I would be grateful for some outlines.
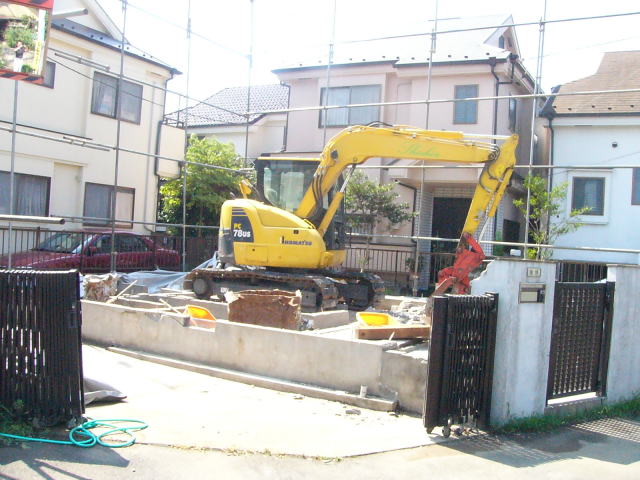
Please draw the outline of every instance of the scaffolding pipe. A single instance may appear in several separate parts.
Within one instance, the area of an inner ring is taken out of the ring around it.
[[[538,53],[536,69],[536,75],[534,85],[534,94],[539,93],[541,79],[544,49],[545,29],[545,24],[547,8],[547,0],[544,0],[543,13],[539,28]],[[537,108],[536,99],[532,100],[530,134],[528,171],[527,175],[529,178],[532,174],[532,166],[534,161],[535,131],[535,121],[537,114]],[[531,189],[527,187],[526,192],[525,226],[524,239],[525,243],[529,241],[531,196]]]
[[[247,59],[248,60],[247,71],[248,78],[246,112],[245,123],[245,133],[244,156],[243,167],[247,168],[248,158],[249,137],[250,117],[249,113],[251,109],[251,92],[252,80],[253,58],[253,45],[254,23],[254,0],[250,0],[250,38],[249,53]]]
[[[115,105],[116,125],[116,136],[113,191],[110,204],[111,212],[110,211],[112,239],[114,238],[115,230],[115,220],[117,204],[118,180],[120,153],[121,127],[122,122],[120,112],[120,97],[123,93],[124,52],[124,47],[126,40],[125,36],[127,21],[127,0],[122,0],[123,22],[122,36],[120,44],[120,67],[118,79]],[[110,268],[111,272],[116,272],[116,248],[115,241],[112,241],[110,248]]]
[[[32,216],[22,215],[0,214],[0,221],[17,222],[29,223],[52,224],[60,224],[60,225],[65,223],[65,219],[61,217],[54,217]]]
[[[15,211],[15,165],[16,133],[18,98],[19,85],[17,80],[14,80],[13,114],[13,130],[11,138],[10,167],[9,208],[9,215],[14,215]],[[12,249],[9,249],[8,262],[8,269],[11,269],[12,265]],[[9,233],[9,241],[11,241],[12,229],[12,223],[10,220],[8,225]]]

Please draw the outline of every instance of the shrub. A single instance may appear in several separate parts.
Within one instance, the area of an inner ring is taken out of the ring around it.
[[[32,49],[34,48],[34,38],[33,31],[25,28],[19,25],[14,24],[8,27],[5,32],[5,39],[7,43],[10,48],[15,48],[18,41],[21,41],[27,48]]]

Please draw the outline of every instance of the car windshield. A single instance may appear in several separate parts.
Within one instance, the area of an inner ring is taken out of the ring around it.
[[[78,248],[86,237],[81,233],[76,233],[60,232],[53,235],[38,245],[34,250],[56,252],[70,253]]]

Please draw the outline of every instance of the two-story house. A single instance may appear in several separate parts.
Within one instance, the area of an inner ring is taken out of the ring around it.
[[[573,209],[589,208],[585,213],[574,219],[583,225],[576,231],[560,236],[553,244],[564,247],[592,247],[596,249],[640,249],[640,149],[640,92],[621,92],[586,95],[551,96],[543,110],[551,135],[550,163],[556,167],[550,177],[553,186],[566,182],[568,187],[563,219]],[[563,93],[637,89],[640,85],[640,51],[605,52],[598,70],[593,75],[561,85],[554,93]],[[639,264],[640,257],[637,253],[554,249],[553,258],[598,262],[614,262]]]
[[[55,0],[44,83],[40,85],[17,82],[17,133],[15,137],[15,167],[14,214],[24,215],[68,217],[65,229],[105,228],[111,215],[111,199],[115,196],[116,227],[142,233],[155,231],[158,184],[160,177],[176,177],[179,164],[165,158],[183,159],[184,150],[184,131],[162,125],[166,84],[179,72],[159,59],[128,44],[124,48],[124,79],[119,86],[121,32],[95,0]],[[0,213],[9,213],[9,174],[11,166],[12,133],[0,130]],[[13,118],[15,81],[0,78],[0,125],[10,129]],[[87,8],[88,14],[66,18],[56,17],[56,12],[78,11]],[[116,156],[119,162],[117,188],[114,188]],[[6,222],[0,222],[0,228],[6,228]],[[118,140],[118,119],[121,120]]]
[[[320,152],[325,142],[345,126],[375,122],[409,125],[437,130],[455,130],[471,134],[520,135],[517,157],[518,163],[528,163],[531,140],[531,112],[533,100],[509,98],[499,100],[454,102],[468,98],[528,94],[533,92],[533,82],[520,60],[518,43],[511,16],[474,18],[438,21],[438,31],[459,31],[437,35],[436,48],[429,68],[430,35],[350,44],[337,44],[329,70],[327,58],[310,58],[274,71],[282,82],[290,87],[290,108],[330,105],[405,102],[419,102],[428,99],[452,99],[445,103],[424,103],[336,108],[324,111],[320,108],[289,112],[287,153],[313,156]],[[404,250],[405,254],[399,262],[395,257],[388,266],[376,265],[379,270],[391,272],[399,266],[406,274],[417,246],[408,237],[414,234],[444,238],[458,238],[481,168],[445,168],[428,170],[423,178],[421,169],[398,169],[397,166],[417,166],[421,162],[398,159],[373,159],[366,165],[395,166],[366,171],[381,184],[396,181],[401,200],[411,203],[415,211],[420,211],[419,225],[404,225],[390,232],[394,237],[376,239],[378,249]],[[494,220],[487,227],[483,239],[521,240],[524,230],[523,223],[512,203],[516,191],[509,189]],[[452,251],[455,245],[422,241],[417,244],[418,253],[425,257],[421,275],[421,289],[425,289],[439,267],[427,253],[434,251]],[[504,25],[488,29],[482,27]]]

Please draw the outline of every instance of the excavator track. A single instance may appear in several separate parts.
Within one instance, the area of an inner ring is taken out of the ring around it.
[[[299,273],[245,269],[231,270],[211,268],[204,268],[191,271],[185,279],[184,288],[193,291],[198,298],[209,299],[213,294],[222,299],[225,291],[238,291],[250,289],[262,289],[275,288],[294,291],[300,289],[302,296],[302,309],[309,312],[337,309],[339,303],[344,303],[349,309],[362,310],[370,306],[376,306],[384,297],[384,282],[375,274],[351,272],[325,272]]]

